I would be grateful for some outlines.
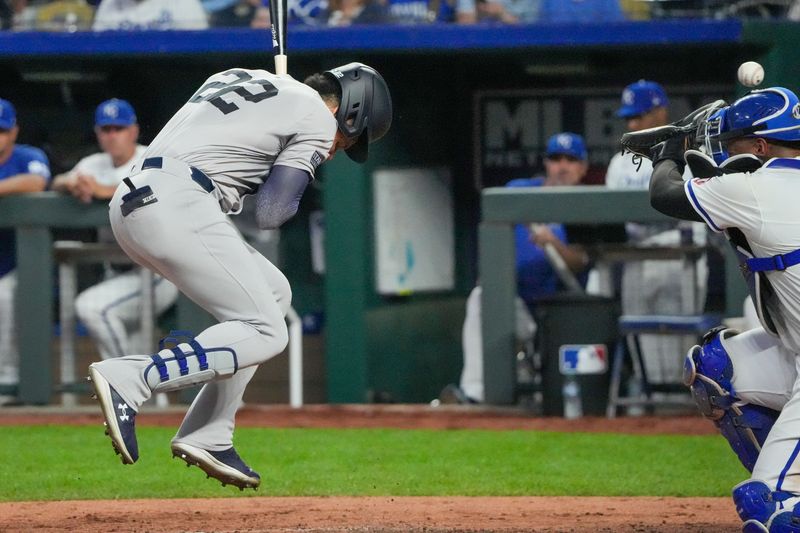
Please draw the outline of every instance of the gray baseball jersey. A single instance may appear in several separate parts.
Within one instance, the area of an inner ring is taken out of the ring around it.
[[[220,202],[224,212],[235,213],[241,212],[243,196],[255,193],[275,164],[282,165],[306,171],[313,177],[317,166],[326,159],[337,130],[336,120],[316,91],[286,75],[278,76],[264,70],[231,69],[211,76],[189,101],[176,113],[150,145],[144,157],[161,156],[178,159],[201,170],[214,181],[222,197]]]
[[[104,392],[99,395],[116,446],[123,447],[117,424],[127,421],[152,394],[204,383],[172,443],[184,453],[187,446],[205,455],[232,449],[234,419],[246,386],[257,366],[285,349],[289,338],[284,318],[291,304],[291,287],[279,269],[242,240],[226,213],[240,212],[243,196],[257,192],[275,165],[306,171],[313,178],[317,166],[329,156],[337,130],[337,120],[316,91],[288,76],[277,76],[262,70],[234,69],[212,75],[164,127],[110,201],[110,222],[118,243],[132,259],[174,283],[180,291],[214,316],[219,322],[173,348],[164,348],[154,355],[140,354],[94,362],[89,373],[109,384],[122,401],[111,401]],[[246,476],[239,486],[255,486],[253,478],[234,470],[231,476]],[[138,452],[133,444],[125,452],[126,462],[134,462]],[[230,482],[227,474],[215,474],[216,478]]]

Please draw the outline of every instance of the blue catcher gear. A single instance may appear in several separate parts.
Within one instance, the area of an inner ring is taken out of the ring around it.
[[[772,516],[767,525],[767,531],[770,533],[800,533],[800,510],[796,507],[793,509],[789,509],[778,512]]]
[[[729,106],[715,112],[701,125],[697,135],[697,139],[704,151],[720,164],[729,157],[724,143],[737,138],[746,137],[761,137],[781,141],[800,141],[800,102],[796,94],[790,90],[782,87],[772,87],[752,91]]]
[[[776,512],[780,511],[780,503],[792,497],[791,493],[780,491],[771,491],[768,485],[762,481],[752,479],[740,483],[733,488],[732,495],[736,508],[737,513],[743,522],[743,533],[758,533],[772,531],[766,525]]]
[[[684,366],[684,382],[690,389],[692,396],[702,415],[714,422],[748,471],[752,471],[763,444],[779,413],[769,408],[742,403],[732,386],[733,366],[721,340],[736,335],[737,331],[722,327],[713,329],[704,336],[702,346],[694,346],[687,355]]]

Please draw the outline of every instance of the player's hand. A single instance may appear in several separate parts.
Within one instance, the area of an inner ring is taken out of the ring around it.
[[[547,243],[553,244],[560,239],[554,234],[549,225],[543,224],[532,224],[530,228],[531,240],[533,243],[540,247],[544,247]]]
[[[79,174],[76,179],[76,182],[74,188],[73,195],[85,203],[91,203],[95,195],[95,191],[97,186],[97,183],[93,176],[85,174]]]

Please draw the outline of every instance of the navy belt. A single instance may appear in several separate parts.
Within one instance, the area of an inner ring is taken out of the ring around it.
[[[215,188],[213,181],[200,170],[187,164],[187,166],[190,170],[190,177],[207,192],[211,193]],[[141,167],[141,170],[152,169],[161,169],[163,166],[163,157],[152,157],[144,160]]]

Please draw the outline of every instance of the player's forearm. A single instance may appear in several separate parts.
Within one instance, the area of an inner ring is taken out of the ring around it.
[[[295,215],[298,209],[300,200],[309,181],[309,176],[307,172],[286,166],[274,166],[266,182],[259,188],[256,199],[256,221],[259,228],[264,229],[276,229]]]
[[[116,191],[117,187],[116,185],[107,186],[109,185],[95,184],[93,192],[93,197],[97,199],[111,199]]]
[[[568,245],[559,241],[554,243],[554,245],[568,267],[573,273],[578,274],[585,270],[589,262],[588,256],[584,248],[578,245]]]
[[[682,172],[678,165],[673,160],[665,159],[660,161],[655,165],[650,182],[650,202],[652,207],[660,212],[672,217],[686,220],[703,221],[690,203],[685,193]]]
[[[2,180],[0,180],[0,196],[16,194],[30,193],[43,191],[47,184],[47,180],[42,176],[35,174],[20,174],[13,177]]]
[[[74,175],[70,172],[65,173],[57,175],[52,181],[51,185],[51,189],[55,191],[62,192],[69,192],[70,188],[74,183]]]

